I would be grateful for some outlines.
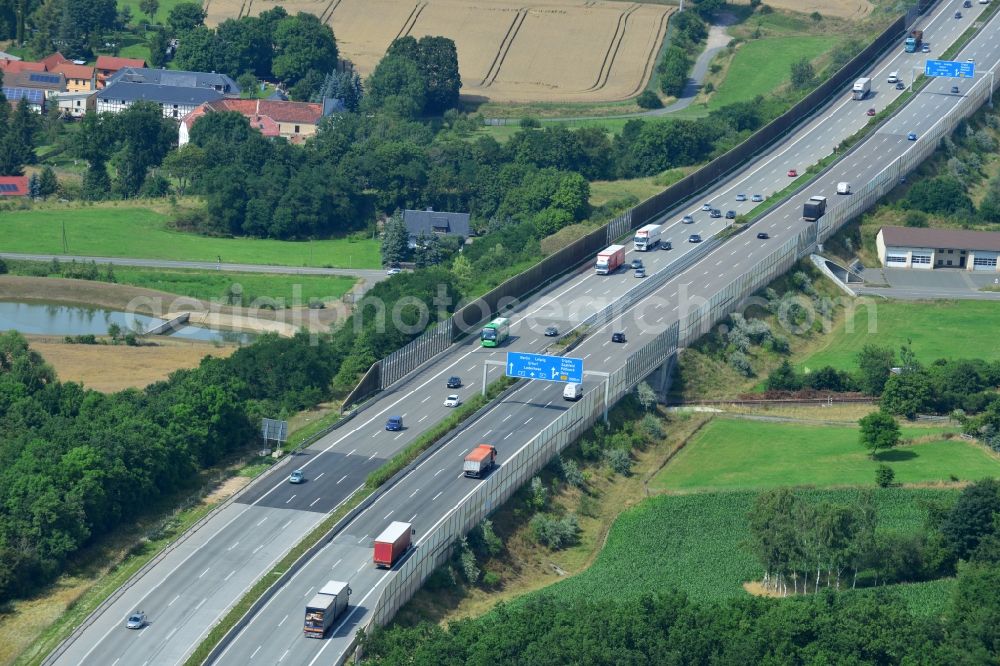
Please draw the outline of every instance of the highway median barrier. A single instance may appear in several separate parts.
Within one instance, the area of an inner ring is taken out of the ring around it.
[[[485,397],[478,394],[456,408],[454,412],[422,435],[379,468],[368,475],[365,486],[373,490],[379,488],[395,475],[409,466],[422,453],[427,450],[447,435],[461,426],[464,422],[478,417],[478,412],[493,403],[499,395],[512,386],[516,380],[505,377],[490,384]]]
[[[279,588],[283,582],[292,576],[324,547],[345,527],[383,493],[393,486],[419,464],[458,434],[462,425],[475,421],[506,395],[517,388],[517,380],[505,377],[490,383],[485,398],[479,395],[462,405],[452,414],[368,476],[366,482],[305,537],[301,540],[265,574],[252,585],[243,596],[210,631],[185,662],[185,666],[196,666],[217,659],[226,647]]]

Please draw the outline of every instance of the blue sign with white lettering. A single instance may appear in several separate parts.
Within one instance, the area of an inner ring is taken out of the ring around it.
[[[506,375],[510,377],[536,379],[556,382],[573,383],[582,383],[583,371],[583,359],[525,353],[507,352]]]
[[[965,62],[938,60],[927,60],[925,64],[925,75],[937,77],[964,78],[973,78],[975,71],[975,62]]]

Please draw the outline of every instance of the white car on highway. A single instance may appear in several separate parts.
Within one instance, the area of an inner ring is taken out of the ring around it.
[[[456,407],[460,405],[460,400],[458,394],[452,394],[448,395],[444,403],[444,406],[449,407]]]

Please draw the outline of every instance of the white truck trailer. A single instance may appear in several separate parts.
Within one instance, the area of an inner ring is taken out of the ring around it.
[[[648,224],[637,230],[634,237],[634,249],[637,251],[650,251],[655,249],[660,243],[663,227],[658,224]]]

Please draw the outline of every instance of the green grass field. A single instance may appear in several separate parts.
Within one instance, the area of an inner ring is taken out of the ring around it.
[[[0,238],[5,252],[44,254],[70,254],[87,256],[122,257],[215,262],[220,255],[223,262],[294,266],[319,266],[343,268],[376,268],[380,266],[379,243],[375,240],[341,239],[299,242],[237,238],[212,238],[167,229],[167,215],[147,208],[123,204],[118,206],[102,206],[5,212],[0,218]],[[65,225],[68,248],[64,250],[62,242],[62,221]]]
[[[117,5],[119,9],[126,7],[131,9],[134,23],[144,23],[152,19],[153,23],[165,24],[168,14],[173,7],[185,0],[159,0],[157,10],[154,16],[150,17],[143,13],[139,7],[139,0],[118,0]]]
[[[606,545],[592,566],[584,572],[544,589],[541,593],[573,598],[634,598],[652,591],[675,587],[702,601],[717,601],[743,595],[742,583],[759,579],[763,572],[754,557],[742,545],[748,537],[746,518],[756,494],[751,491],[742,491],[653,497],[622,513],[611,528]],[[880,530],[909,532],[920,527],[925,519],[920,498],[956,497],[957,491],[891,488],[876,490]],[[934,613],[947,598],[951,580],[913,585],[900,585],[887,588],[902,594],[915,613]],[[803,491],[811,500],[848,503],[857,495],[857,489]]]
[[[753,421],[741,419],[716,418],[704,427],[649,484],[651,488],[673,491],[753,489],[793,485],[835,486],[842,485],[874,485],[876,466],[887,463],[894,469],[897,483],[917,483],[947,481],[951,475],[963,480],[975,480],[987,476],[1000,476],[1000,462],[977,445],[960,439],[928,441],[905,445],[880,453],[875,461],[870,458],[867,450],[858,444],[858,428]],[[904,439],[914,438],[932,439],[947,431],[946,428],[902,428]]]
[[[858,306],[852,324],[850,318],[839,324],[829,336],[827,345],[799,363],[800,367],[817,368],[829,365],[842,369],[856,369],[856,355],[866,343],[887,346],[897,350],[909,340],[918,359],[927,365],[939,358],[981,358],[989,360],[1000,360],[1000,345],[996,344],[996,332],[1000,324],[1000,309],[994,302],[969,300],[955,301],[911,302],[869,299],[869,307]],[[873,331],[869,333],[869,323]]]
[[[791,64],[803,58],[812,59],[831,48],[839,41],[838,37],[803,36],[799,37],[780,37],[750,41],[739,48],[734,57],[725,78],[709,101],[709,109],[713,110],[732,103],[750,100],[758,94],[766,94],[789,80]]]
[[[353,286],[355,279],[344,276],[281,275],[239,273],[227,273],[181,270],[151,270],[129,267],[114,267],[114,273],[117,283],[159,290],[205,300],[220,299],[227,293],[231,285],[240,285],[247,304],[257,298],[280,299],[288,306],[306,305],[314,298],[323,301],[337,300]]]

